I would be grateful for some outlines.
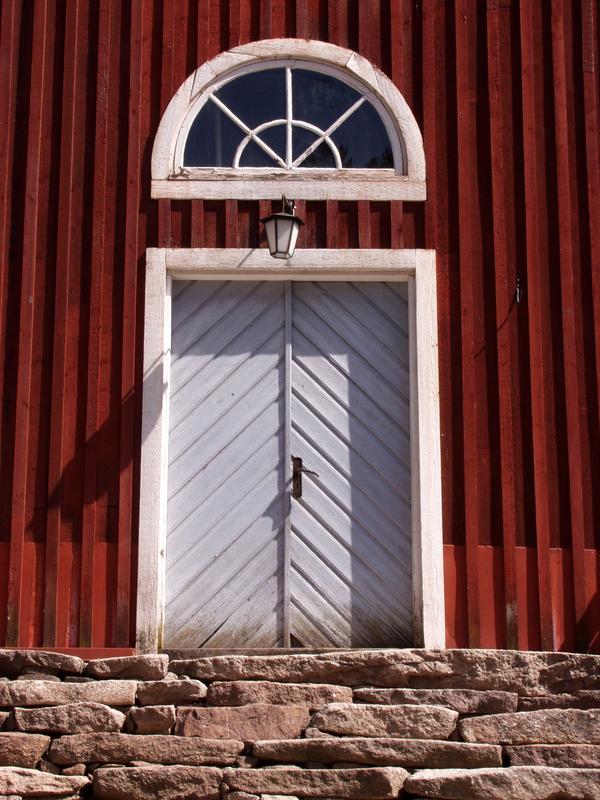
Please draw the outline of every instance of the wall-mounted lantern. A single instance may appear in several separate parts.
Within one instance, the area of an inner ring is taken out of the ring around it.
[[[305,223],[295,213],[295,202],[282,196],[282,210],[260,220],[264,224],[269,248],[271,256],[275,258],[286,259],[293,257],[300,227]]]

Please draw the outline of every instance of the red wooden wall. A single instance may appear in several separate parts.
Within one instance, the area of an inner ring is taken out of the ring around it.
[[[77,0],[1,0],[0,45],[0,643],[44,646],[128,646],[134,638],[145,246],[245,246],[258,244],[263,202],[153,202],[149,195],[151,146],[161,114],[176,88],[195,67],[226,48],[251,40],[283,36],[322,39],[357,50],[392,77],[410,104],[424,133],[430,198],[425,204],[327,202],[299,204],[307,222],[300,247],[425,247],[437,250],[448,643],[452,645],[600,650],[600,174],[599,7],[595,0]]]

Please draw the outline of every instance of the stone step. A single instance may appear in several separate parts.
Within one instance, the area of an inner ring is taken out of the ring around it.
[[[315,770],[275,768],[253,769],[225,769],[223,774],[224,780],[231,790],[257,794],[296,795],[303,797],[321,798],[326,797],[351,798],[355,800],[385,800],[398,797],[408,775],[407,771],[399,767],[366,768],[329,770],[319,769]]]
[[[413,795],[447,800],[528,800],[597,800],[600,796],[600,770],[541,767],[510,767],[472,770],[424,770],[408,777],[404,788]]]
[[[82,734],[62,737],[52,742],[49,752],[49,759],[54,763],[62,766],[80,763],[106,763],[127,764],[133,761],[142,761],[166,765],[178,764],[195,766],[206,765],[222,766],[234,764],[244,748],[243,741],[201,739],[196,737],[181,737],[169,735],[146,735],[118,734]]]
[[[447,739],[455,729],[458,716],[457,712],[440,706],[418,705],[391,706],[387,705],[363,705],[335,703],[329,705],[315,715],[311,721],[311,726],[327,733],[348,736],[373,737],[386,737],[424,739]]]
[[[334,738],[330,739],[305,739],[262,741],[254,742],[253,755],[261,760],[293,763],[300,762],[322,762],[328,764],[340,762],[350,762],[367,765],[390,765],[411,768],[441,767],[446,768],[468,768],[502,766],[502,750],[499,746],[493,745],[443,741],[383,738]]]

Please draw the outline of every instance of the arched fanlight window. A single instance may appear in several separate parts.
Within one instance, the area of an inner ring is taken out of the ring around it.
[[[364,94],[336,77],[304,66],[275,66],[237,76],[213,92],[209,92],[191,126],[185,143],[183,167],[220,167],[249,168],[272,167],[286,169],[394,168],[394,156],[389,134],[379,113]],[[402,154],[399,150],[397,171],[402,172]]]
[[[425,200],[425,164],[421,134],[412,113],[394,84],[360,55],[326,43],[296,40],[267,40],[232,49],[199,68],[181,87],[167,108],[157,132],[152,159],[152,193],[154,197],[191,198],[277,198],[283,194],[304,199],[359,198]]]

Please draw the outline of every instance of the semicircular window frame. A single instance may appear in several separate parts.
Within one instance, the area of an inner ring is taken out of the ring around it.
[[[393,83],[360,55],[333,45],[292,40],[267,40],[232,49],[208,62],[191,75],[172,99],[160,123],[152,154],[152,196],[156,198],[271,199],[284,195],[306,200],[339,199],[424,200],[426,195],[425,162],[421,133],[410,109]],[[250,128],[219,97],[219,91],[244,75],[275,69],[283,70],[285,77],[285,112]],[[313,125],[310,120],[293,117],[294,70],[304,70],[331,77],[357,93],[357,99],[326,128]],[[204,165],[194,166],[185,164],[185,148],[192,125],[208,103],[215,105],[242,134],[231,166]],[[336,132],[361,109],[373,109],[387,136],[394,166],[345,166],[335,141]],[[278,123],[286,127],[285,154],[273,152],[260,136],[261,132]],[[240,166],[244,151],[251,143],[258,144],[274,163],[267,166]],[[297,126],[310,131],[318,138],[292,159],[291,133]],[[319,145],[330,147],[335,166],[302,166],[302,161],[311,156]]]

